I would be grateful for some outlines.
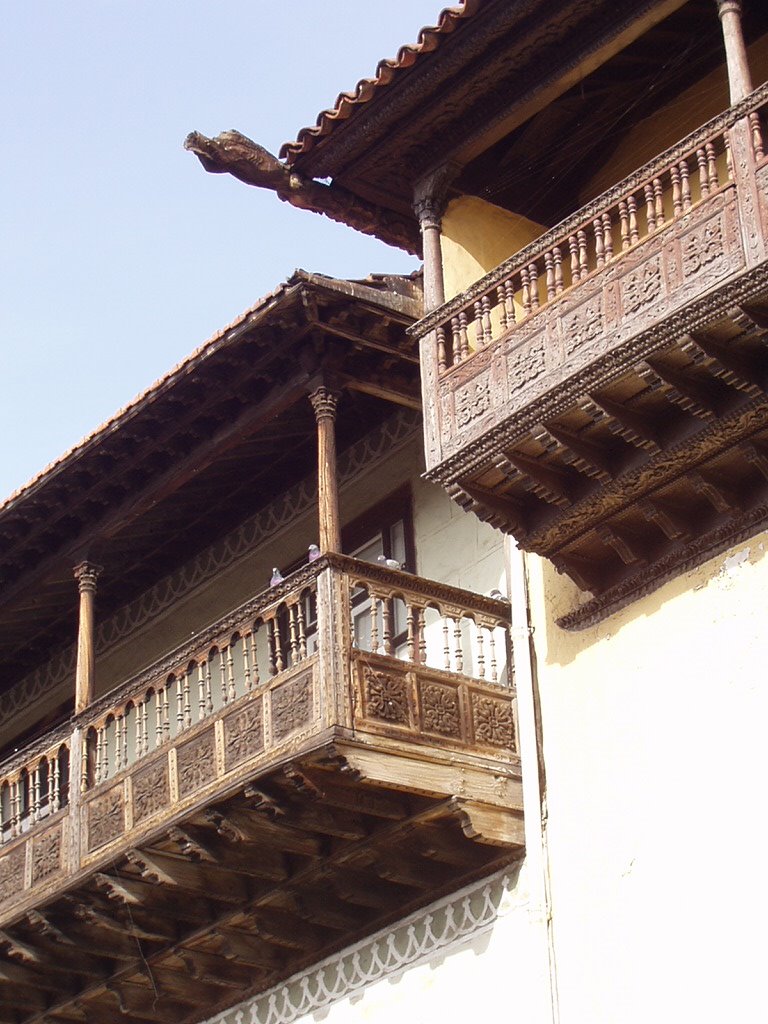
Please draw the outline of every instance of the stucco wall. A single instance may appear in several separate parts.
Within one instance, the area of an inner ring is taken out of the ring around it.
[[[764,724],[768,717],[766,602],[768,591],[768,535],[763,534],[681,577],[586,632],[564,633],[553,620],[574,605],[575,589],[545,562],[529,560],[547,781],[554,929],[563,1022],[748,1021],[762,1019],[766,992],[760,931],[768,900],[763,868],[765,760]]]

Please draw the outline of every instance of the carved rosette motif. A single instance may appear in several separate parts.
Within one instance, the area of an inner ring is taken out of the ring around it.
[[[274,689],[271,693],[271,711],[273,739],[278,743],[297,729],[309,722],[311,715],[312,700],[310,684],[312,676],[308,673],[291,680]]]
[[[264,749],[263,716],[261,700],[253,697],[247,706],[226,716],[224,720],[224,747],[225,769],[228,770],[260,752]]]
[[[32,884],[36,885],[48,877],[61,871],[62,865],[62,831],[60,825],[36,837],[32,842]]]
[[[122,787],[116,787],[92,800],[88,806],[88,849],[93,850],[108,843],[122,834],[124,830],[124,800]]]
[[[364,704],[367,717],[377,719],[391,724],[410,725],[411,719],[408,695],[408,686],[406,676],[375,670],[366,664],[363,669]]]
[[[137,772],[132,779],[133,807],[133,820],[135,825],[151,816],[170,804],[170,793],[167,761],[163,759],[152,764]]]
[[[12,902],[24,887],[25,857],[25,845],[20,845],[0,857],[0,900]]]
[[[420,690],[423,728],[428,731],[451,737],[461,738],[461,717],[458,688],[452,686],[430,682],[422,684]]]
[[[514,749],[515,739],[515,731],[512,705],[510,701],[479,694],[473,694],[471,701],[473,728],[475,737],[478,742],[507,749]]]
[[[216,774],[215,748],[213,730],[209,729],[200,736],[182,745],[177,748],[177,767],[179,796],[183,797],[194,792],[214,779]]]

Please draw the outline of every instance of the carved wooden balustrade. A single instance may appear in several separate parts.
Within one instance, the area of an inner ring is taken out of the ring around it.
[[[754,527],[765,501],[762,459],[767,374],[765,332],[768,327],[768,161],[766,157],[767,83],[634,173],[418,323],[412,330],[421,337],[428,475],[445,486],[460,504],[514,535],[522,547],[549,557],[607,609],[668,575],[697,548],[696,558]],[[583,607],[569,625],[586,624],[598,606]]]
[[[202,997],[222,1006],[262,976],[271,983],[337,942],[364,933],[401,906],[412,906],[519,853],[522,843],[522,810],[506,603],[342,556],[327,555],[252,600],[0,767],[0,902],[0,1021],[109,1020],[117,1008],[145,1020],[185,1020]],[[53,957],[53,940],[63,945],[62,962]],[[168,900],[191,897],[171,913]],[[218,964],[218,982],[210,981],[211,964]]]

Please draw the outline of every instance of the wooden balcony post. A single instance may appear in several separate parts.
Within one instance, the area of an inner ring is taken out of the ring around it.
[[[335,420],[339,394],[323,384],[309,394],[316,418],[318,439],[318,495],[319,517],[319,548],[324,553],[341,551],[341,533],[338,497],[338,481],[335,434]]]
[[[78,584],[80,597],[75,694],[75,712],[80,713],[92,702],[94,695],[95,656],[94,639],[94,599],[97,580],[102,568],[85,561],[75,567],[73,572]]]
[[[414,197],[413,208],[419,222],[422,236],[424,271],[424,314],[429,312],[445,302],[445,292],[441,244],[442,216],[446,207],[448,186],[458,170],[453,164],[447,164],[419,181],[414,189]]]
[[[730,93],[730,101],[732,106],[753,91],[742,27],[741,15],[742,7],[740,0],[716,0],[724,38]]]

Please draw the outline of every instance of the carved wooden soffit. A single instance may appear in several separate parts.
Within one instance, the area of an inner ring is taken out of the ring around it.
[[[308,179],[293,171],[265,149],[238,131],[229,130],[212,139],[193,131],[185,138],[184,147],[198,157],[205,170],[214,173],[229,173],[244,183],[274,191],[281,200],[299,208],[322,214],[415,255],[421,254],[421,241],[417,225],[410,218],[400,217],[374,204],[364,201],[345,188]]]

